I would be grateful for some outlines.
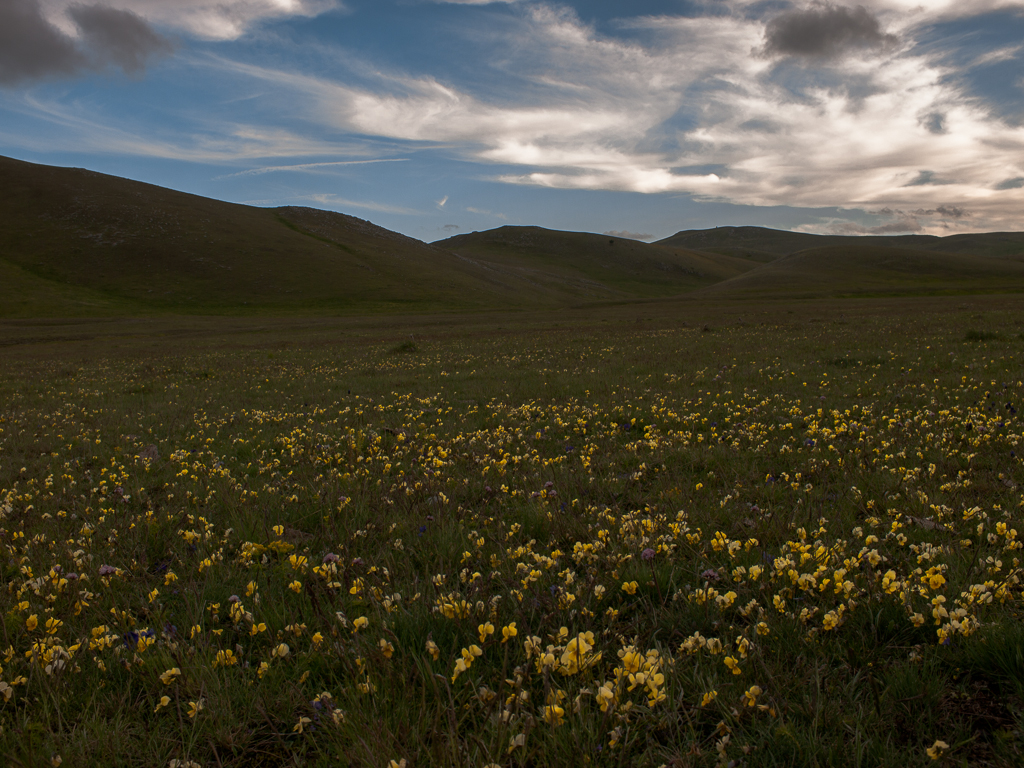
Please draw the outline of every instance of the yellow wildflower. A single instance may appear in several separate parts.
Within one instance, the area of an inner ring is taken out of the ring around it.
[[[494,634],[495,629],[491,621],[478,625],[478,631],[481,644],[486,642],[489,636]]]
[[[949,744],[941,740],[936,740],[932,746],[926,750],[927,755],[933,760],[939,760],[945,751],[949,749]]]
[[[564,713],[564,709],[556,704],[548,706],[545,706],[543,718],[546,723],[555,726],[561,725],[563,723]]]

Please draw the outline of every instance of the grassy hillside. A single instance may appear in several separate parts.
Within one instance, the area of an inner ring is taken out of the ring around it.
[[[821,235],[777,230],[760,227],[717,227],[712,229],[682,231],[655,243],[663,246],[676,247],[764,262],[812,248],[852,246],[912,249],[948,253],[959,253],[983,257],[1006,258],[1024,261],[1024,233],[1007,232],[963,234],[940,237],[928,235],[860,236]]]
[[[78,169],[53,168],[0,158],[0,270],[17,278],[0,282],[0,301],[4,314],[89,314],[116,311],[320,311],[343,312],[484,308],[498,304],[527,304],[538,301],[518,285],[495,279],[492,272],[444,251],[343,214],[295,208],[265,209],[227,203]]]
[[[734,278],[716,284],[700,292],[706,296],[745,298],[764,296],[814,296],[893,295],[1002,292],[1024,291],[1024,262],[952,253],[939,253],[913,249],[844,244],[810,249],[779,258]]]
[[[653,245],[634,240],[588,233],[555,231],[536,227],[505,226],[498,229],[456,236],[434,244],[454,252],[534,280],[545,285],[573,285],[592,297],[663,296],[686,292],[733,277],[751,268],[749,263],[734,257],[697,253],[681,248]]]

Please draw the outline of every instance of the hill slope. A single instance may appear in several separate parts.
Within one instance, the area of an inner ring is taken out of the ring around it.
[[[0,157],[0,272],[17,276],[18,290],[8,281],[0,282],[0,301],[5,313],[83,313],[155,310],[206,312],[249,310],[360,311],[415,309],[474,309],[542,301],[514,281],[496,279],[492,271],[440,249],[343,214],[297,208],[264,209],[222,202],[79,169],[54,168]]]
[[[778,258],[736,277],[716,284],[700,292],[703,296],[724,298],[853,296],[858,295],[914,295],[1024,291],[1024,263],[1008,259],[872,245],[843,244],[809,249]]]
[[[682,231],[655,243],[662,246],[676,247],[764,262],[812,248],[844,246],[899,248],[937,252],[970,254],[975,256],[1024,260],[1024,233],[1004,232],[953,235],[945,237],[926,235],[860,236],[822,235],[777,230],[760,227],[727,227]]]
[[[545,285],[573,285],[590,297],[663,296],[683,293],[733,277],[751,268],[748,262],[728,256],[695,252],[680,248],[653,245],[630,239],[587,233],[557,231],[536,227],[505,226],[497,229],[452,237],[433,244]]]

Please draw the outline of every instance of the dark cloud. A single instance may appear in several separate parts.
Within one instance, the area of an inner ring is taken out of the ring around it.
[[[948,185],[956,182],[948,180],[940,179],[933,171],[923,170],[919,172],[917,177],[903,186],[906,187],[936,185]]]
[[[923,118],[922,125],[933,134],[942,134],[946,133],[946,116],[941,113],[930,113]]]
[[[938,206],[937,208],[931,209],[919,209],[913,212],[915,216],[940,216],[944,218],[960,219],[972,216],[970,212],[965,209],[955,206]]]
[[[780,133],[781,127],[780,123],[765,119],[751,119],[743,123],[738,126],[741,130],[748,131],[771,134]]]
[[[807,9],[787,11],[769,21],[766,28],[763,54],[770,56],[793,56],[817,59],[835,58],[853,50],[885,48],[896,44],[897,38],[882,31],[879,21],[862,6],[851,8],[829,4],[815,4]]]
[[[1024,187],[1024,177],[1016,177],[1007,179],[997,184],[994,188],[997,190],[1002,190],[1015,189]]]
[[[870,227],[859,223],[846,221],[833,223],[828,229],[829,234],[840,235],[885,235],[914,233],[922,231],[923,227],[915,217],[908,215],[903,212],[892,212],[900,214],[897,220]]]
[[[870,213],[876,216],[883,216],[892,220],[873,226],[869,226],[851,221],[833,222],[829,228],[829,234],[850,235],[889,235],[915,233],[925,231],[920,218],[937,218],[941,220],[966,218],[971,216],[971,212],[957,206],[945,205],[930,209],[920,209],[909,211],[887,207]]]
[[[460,225],[454,224],[447,224],[442,227],[446,232],[457,231],[461,229]]]
[[[72,40],[50,24],[42,15],[37,0],[0,0],[0,84],[8,85],[53,75],[69,75],[87,64],[87,60],[77,48]]]
[[[141,72],[150,58],[168,53],[172,50],[171,43],[155,32],[142,18],[131,12],[113,9],[100,5],[73,5],[68,13],[82,34],[77,40],[65,34],[46,19],[41,12],[39,0],[0,0],[0,85],[14,85],[50,77],[72,76],[84,71],[101,69],[112,64],[130,74]]]
[[[917,219],[912,216],[908,216],[895,221],[869,228],[868,233],[878,235],[908,233],[914,233],[923,231],[923,227]]]
[[[75,5],[70,9],[69,14],[78,27],[93,58],[100,64],[112,64],[131,74],[142,72],[149,58],[170,53],[172,49],[170,42],[158,34],[140,17],[132,12],[95,5]]]
[[[653,235],[649,234],[635,233],[627,231],[608,231],[603,233],[606,236],[637,240],[645,240],[652,239]]]

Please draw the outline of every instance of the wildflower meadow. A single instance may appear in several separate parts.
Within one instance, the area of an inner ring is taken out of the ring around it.
[[[1021,765],[1024,665],[1021,565],[1024,530],[1024,311],[952,311],[879,308],[844,320],[831,311],[698,325],[663,316],[651,323],[580,323],[427,328],[413,338],[387,330],[270,345],[254,334],[232,343],[168,347],[8,348],[0,375],[0,762],[12,766],[627,766],[830,766]]]

